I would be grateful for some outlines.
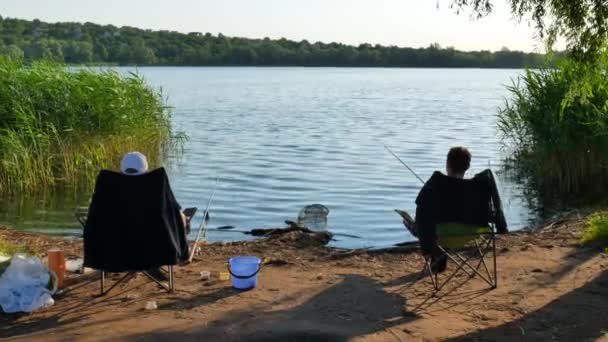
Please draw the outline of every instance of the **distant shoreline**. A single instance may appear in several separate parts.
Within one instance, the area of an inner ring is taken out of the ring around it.
[[[14,59],[35,60],[47,60],[72,64],[90,64],[176,66],[253,66],[358,67],[402,68],[406,67],[439,68],[518,68],[554,65],[566,55],[562,52],[546,53],[516,51],[506,48],[496,51],[484,50],[466,51],[431,43],[426,47],[404,47],[392,45],[368,44],[350,45],[336,42],[328,43],[284,39],[230,37],[220,33],[216,35],[199,32],[182,33],[173,31],[162,31],[144,30],[132,27],[120,27],[90,23],[49,23],[36,20],[26,20],[0,17],[0,25],[3,29],[0,36],[7,44],[0,46],[0,54]]]
[[[424,66],[412,67],[384,66],[317,66],[295,65],[174,65],[170,64],[162,65],[136,65],[98,64],[71,64],[70,67],[109,67],[132,68],[155,68],[159,67],[178,68],[184,67],[185,68],[256,68],[265,69],[294,68],[317,69],[321,69],[325,68],[330,69],[431,69],[454,70],[521,70],[534,70],[539,68],[537,67],[454,67],[422,67]]]

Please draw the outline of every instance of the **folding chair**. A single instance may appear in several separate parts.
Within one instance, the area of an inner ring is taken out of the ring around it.
[[[162,288],[171,293],[174,289],[174,273],[173,266],[169,265],[166,270],[160,268],[161,271],[165,272],[168,276],[168,285],[163,284],[161,280],[155,277],[146,271],[139,271]],[[100,295],[104,295],[108,293],[119,284],[135,276],[136,272],[129,272],[124,276],[115,282],[109,289],[105,290],[106,272],[100,269]],[[83,229],[85,228],[88,214],[88,208],[84,207],[80,207],[76,209],[75,214],[76,219],[81,225]],[[198,208],[192,208],[186,208],[184,211],[188,224],[192,220]]]
[[[85,227],[88,214],[88,207],[78,207],[75,212],[74,214],[77,221],[78,221],[84,230]]]
[[[88,210],[80,208],[74,213],[84,229],[84,266],[92,268],[100,271],[100,285],[101,295],[107,294],[118,285],[133,277],[138,273],[142,273],[152,281],[168,292],[174,291],[174,266],[187,259],[188,251],[184,224],[179,213],[179,209],[169,185],[165,170],[161,168],[144,175],[136,176],[123,175],[115,172],[105,170],[101,171],[98,177],[91,205]],[[127,273],[106,289],[106,274],[108,273]],[[157,268],[167,274],[168,283],[150,274],[148,270]]]
[[[433,271],[431,256],[425,256],[425,263],[424,268],[429,275],[433,284],[435,291],[439,291],[452,279],[462,271],[472,278],[478,276],[483,280],[493,289],[497,287],[497,274],[495,229],[494,225],[486,226],[482,226],[453,223],[437,224],[438,248],[449,260],[455,263],[456,269],[444,280],[440,283],[438,274]],[[489,252],[491,256],[492,267],[489,268],[485,260]],[[464,256],[460,253],[467,248],[470,254]],[[475,266],[470,262],[478,258],[477,264]]]

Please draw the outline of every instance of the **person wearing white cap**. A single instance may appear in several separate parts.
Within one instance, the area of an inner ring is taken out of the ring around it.
[[[128,175],[136,176],[145,174],[148,170],[148,162],[146,156],[139,152],[135,151],[133,152],[129,152],[124,155],[121,162],[120,169],[121,173]],[[188,231],[190,230],[189,221],[184,213],[180,212],[185,229]]]
[[[146,156],[139,152],[129,152],[123,156],[120,167],[120,171],[124,174],[129,175],[142,175],[148,171],[148,162]]]
[[[124,155],[121,161],[120,168],[120,172],[126,175],[137,176],[142,175],[148,172],[148,162],[146,156],[139,152],[135,151],[133,152],[129,152]],[[159,268],[154,268],[146,271],[158,279],[166,280],[166,276]],[[188,234],[190,230],[190,219],[180,210],[181,219],[185,228],[185,233]],[[185,209],[190,211],[191,208]]]

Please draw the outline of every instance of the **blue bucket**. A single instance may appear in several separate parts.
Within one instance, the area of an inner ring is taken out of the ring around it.
[[[229,259],[228,271],[231,275],[232,283],[233,287],[237,289],[244,290],[252,289],[257,286],[258,274],[261,268],[261,259],[254,256],[238,256]]]

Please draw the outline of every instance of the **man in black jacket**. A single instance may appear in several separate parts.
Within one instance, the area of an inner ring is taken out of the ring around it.
[[[471,154],[465,147],[452,147],[447,156],[446,166],[447,176],[436,170],[420,191],[417,198],[416,222],[407,219],[403,222],[411,232],[419,238],[422,252],[427,255],[431,255],[434,270],[440,272],[446,269],[447,258],[437,247],[437,240],[436,225],[442,223],[458,223],[482,225],[486,225],[490,222],[494,222],[498,233],[507,233],[507,225],[493,174],[489,169],[477,174],[471,179],[464,179],[466,171],[470,168]],[[490,202],[492,207],[487,207]]]
[[[112,272],[140,271],[145,270],[160,281],[165,278],[164,273],[159,270],[159,266],[176,265],[188,259],[189,251],[187,240],[187,221],[171,189],[166,171],[162,168],[148,172],[148,164],[144,155],[136,152],[126,154],[121,163],[120,173],[103,169],[98,175],[84,230],[84,263],[86,267]]]
[[[142,175],[148,172],[148,163],[147,159],[145,155],[139,152],[129,152],[123,156],[121,161],[120,170],[122,174],[135,176]],[[180,209],[179,213],[187,234],[190,232],[190,221],[191,217],[187,217],[185,213],[181,210],[181,206],[176,202],[173,204]]]

